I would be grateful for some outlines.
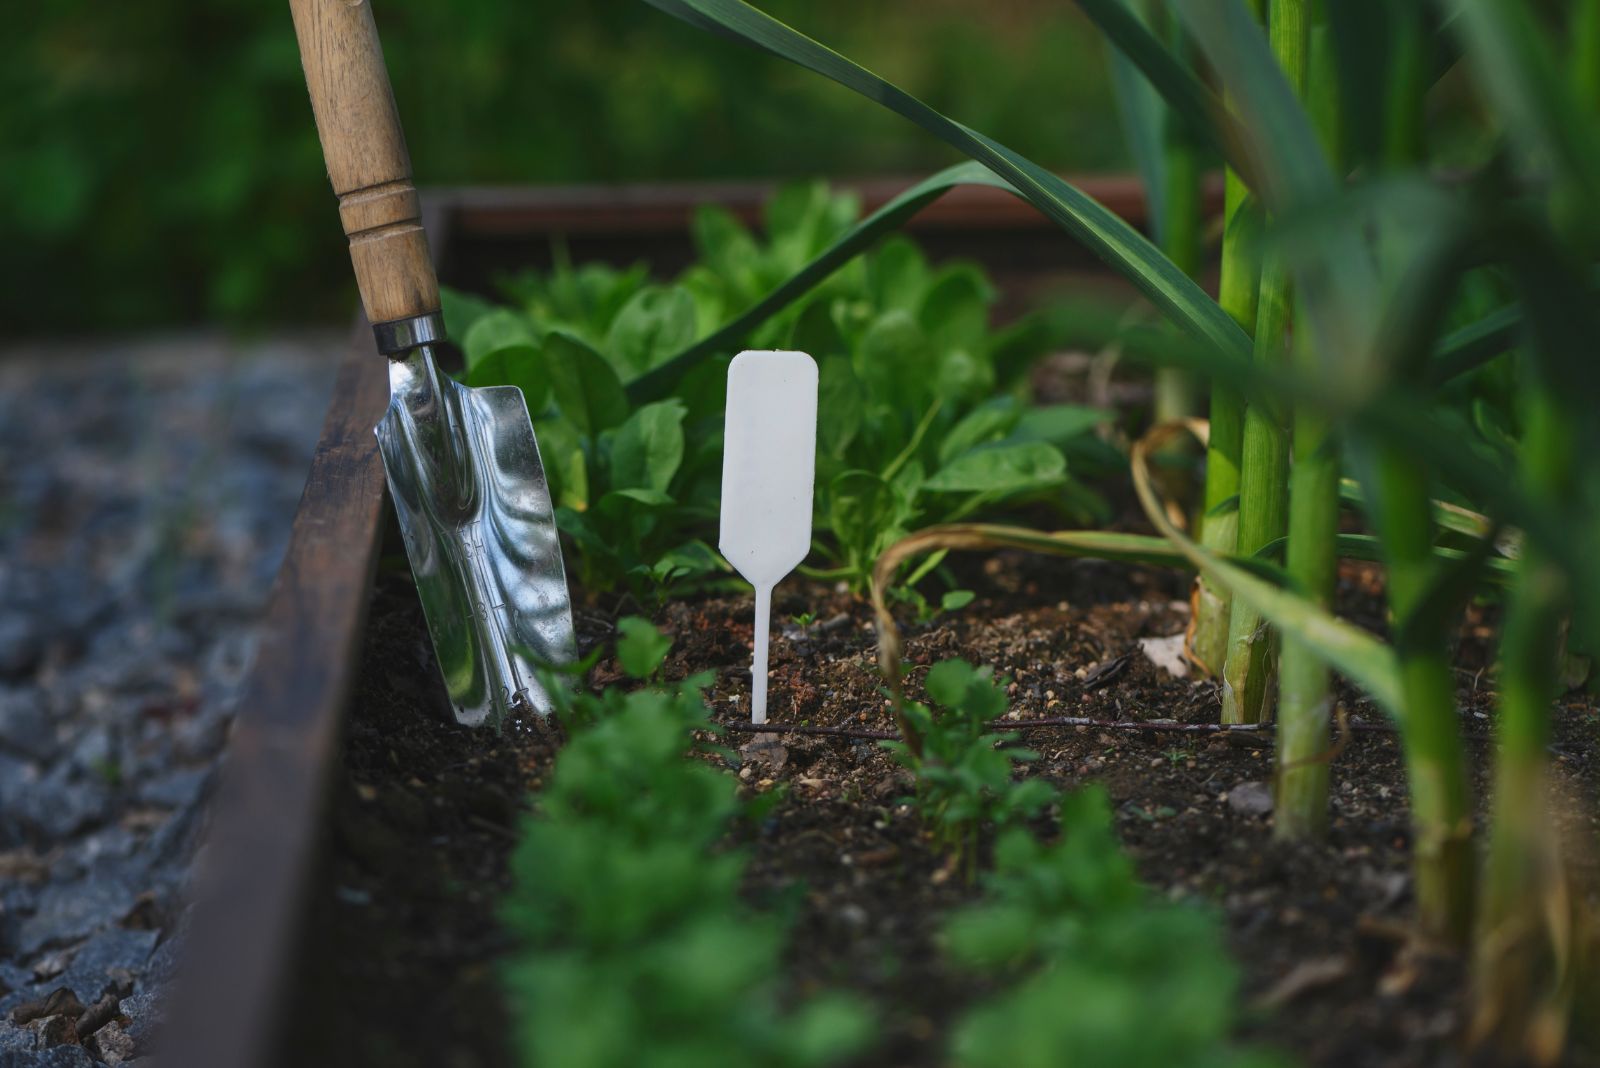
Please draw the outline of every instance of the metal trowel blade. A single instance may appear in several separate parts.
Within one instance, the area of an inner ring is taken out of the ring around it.
[[[553,705],[536,668],[575,660],[575,638],[562,554],[549,488],[523,394],[514,386],[470,389],[438,373],[430,349],[424,345],[390,364],[391,402],[375,431],[416,584],[457,721],[471,726],[510,715],[547,714]]]

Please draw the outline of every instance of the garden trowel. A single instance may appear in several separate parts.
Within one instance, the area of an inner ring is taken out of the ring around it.
[[[382,354],[389,362],[391,404],[375,430],[403,537],[456,719],[470,725],[508,714],[546,713],[551,707],[536,669],[574,659],[575,641],[563,563],[550,495],[524,396],[515,386],[470,389],[438,371],[434,351],[446,341],[441,306],[409,160],[370,8],[364,0],[290,0],[300,53],[330,179],[336,194],[362,301]]]

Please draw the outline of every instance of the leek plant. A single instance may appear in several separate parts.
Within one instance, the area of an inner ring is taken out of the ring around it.
[[[1199,277],[1203,259],[1203,168],[1206,156],[1204,143],[1191,128],[1189,118],[1164,103],[1142,73],[1120,53],[1112,53],[1111,70],[1125,138],[1141,174],[1154,241],[1171,264],[1193,280]],[[1188,369],[1165,364],[1154,369],[1152,415],[1157,424],[1200,415],[1199,381]],[[1186,68],[1190,52],[1181,23],[1172,9],[1172,0],[1126,0],[1130,13],[1148,27],[1151,34],[1163,39]],[[1186,506],[1199,497],[1192,468],[1193,451],[1180,446],[1165,458],[1164,479]]]
[[[1582,907],[1572,903],[1556,833],[1548,818],[1551,788],[1547,747],[1551,730],[1550,711],[1559,691],[1558,653],[1565,617],[1584,608],[1573,596],[1573,578],[1542,545],[1531,545],[1519,561],[1519,577],[1509,598],[1501,636],[1497,736],[1488,849],[1476,929],[1475,1031],[1549,1063],[1558,1057],[1577,984],[1594,965],[1583,944]],[[1524,437],[1519,474],[1527,487],[1553,501],[1566,502],[1596,492],[1581,476],[1577,459],[1595,446],[1596,429],[1591,396],[1568,394],[1537,358],[1525,357],[1521,369],[1528,384],[1523,400]],[[1591,200],[1563,219],[1559,204],[1550,222],[1571,234],[1565,249],[1523,268],[1525,301],[1533,311],[1530,342],[1541,356],[1563,353],[1573,363],[1587,362],[1596,327],[1594,312],[1573,314],[1587,305],[1582,290],[1570,284],[1600,245],[1600,214]],[[1600,118],[1600,0],[1579,0],[1570,69],[1575,116],[1591,124]],[[1562,271],[1560,260],[1574,258]]]
[[[1545,923],[1566,921],[1557,896],[1555,917],[1551,916],[1552,897],[1565,890],[1554,833],[1548,822],[1548,745],[1551,706],[1557,696],[1558,640],[1567,592],[1566,577],[1547,555],[1535,546],[1521,558],[1519,579],[1509,601],[1501,639],[1497,740],[1499,744],[1494,770],[1490,839],[1478,922],[1476,995],[1480,1033],[1507,1032],[1513,1041],[1530,1018],[1560,1008],[1571,993],[1560,958],[1570,953],[1570,947],[1539,935]],[[1556,497],[1572,492],[1575,434],[1570,418],[1543,388],[1529,396],[1523,472],[1530,485]],[[1559,1032],[1564,1029],[1562,1012],[1555,1019]]]
[[[1273,830],[1280,839],[1321,838],[1328,822],[1329,728],[1333,706],[1330,668],[1314,647],[1291,634],[1284,634],[1281,642],[1278,692],[1277,787]],[[1326,416],[1304,404],[1293,413],[1292,458],[1286,561],[1287,574],[1300,593],[1325,610],[1331,610],[1336,580],[1340,489],[1339,440]],[[1308,107],[1331,157],[1339,158],[1337,72],[1327,25],[1313,27]],[[1293,349],[1297,367],[1311,375],[1322,364],[1310,331],[1302,330],[1295,334]],[[1302,308],[1296,317],[1300,322],[1308,318]]]
[[[1278,773],[1274,828],[1278,837],[1288,839],[1319,837],[1326,831],[1328,806],[1328,751],[1333,702],[1330,668],[1315,647],[1288,633],[1281,642],[1276,760]],[[1331,609],[1337,566],[1339,456],[1336,437],[1325,417],[1313,411],[1302,410],[1295,412],[1286,570],[1300,592],[1324,609]],[[1296,358],[1304,363],[1315,359],[1309,339],[1300,339]]]
[[[1201,535],[1202,545],[1214,555],[1233,554],[1237,540],[1240,469],[1244,422],[1244,400],[1232,385],[1219,379],[1211,387]],[[1225,168],[1225,198],[1219,284],[1219,304],[1243,329],[1254,332],[1260,280],[1259,221],[1256,202],[1238,170],[1230,165]],[[1209,674],[1220,678],[1226,656],[1231,594],[1202,575],[1196,582],[1188,647],[1191,658]],[[1250,0],[1258,20],[1262,15],[1261,0]]]
[[[1403,747],[1412,807],[1415,891],[1420,915],[1429,933],[1458,944],[1466,939],[1473,901],[1471,801],[1444,620],[1430,617],[1437,572],[1432,548],[1433,530],[1426,513],[1430,484],[1424,465],[1394,446],[1379,446],[1371,472],[1380,506],[1374,510],[1386,553],[1388,597],[1399,651],[1403,707]]]
[[[1433,552],[1434,532],[1430,506],[1432,481],[1425,465],[1403,445],[1381,441],[1362,444],[1376,505],[1372,513],[1385,548],[1388,602],[1402,666],[1404,753],[1412,805],[1415,894],[1427,932],[1456,945],[1465,944],[1470,928],[1475,889],[1470,785],[1457,708],[1449,640],[1455,618],[1440,610],[1438,590],[1445,580]],[[1423,163],[1422,132],[1424,40],[1418,5],[1402,4],[1391,24],[1400,27],[1391,41],[1387,91],[1385,154],[1390,168],[1399,173]],[[1425,364],[1426,353],[1396,351],[1384,370],[1408,386],[1419,386],[1416,377]]]
[[[1254,554],[1284,535],[1287,520],[1289,441],[1282,411],[1258,402],[1245,410],[1241,449],[1236,550],[1241,555]],[[1273,639],[1264,619],[1249,607],[1235,604],[1230,612],[1223,676],[1223,723],[1261,723],[1267,713]],[[1287,352],[1290,327],[1290,271],[1280,254],[1268,252],[1262,263],[1253,357],[1259,364],[1281,361]],[[1308,78],[1310,41],[1310,0],[1270,0],[1267,31],[1272,51],[1296,95],[1304,96]]]
[[[1161,248],[1173,264],[1193,279],[1198,276],[1202,263],[1202,147],[1181,116],[1163,107],[1161,129],[1165,162],[1161,220],[1158,228]],[[1198,408],[1197,385],[1190,373],[1174,366],[1156,369],[1154,415],[1161,422],[1195,415]],[[1153,14],[1159,17],[1174,50],[1182,56],[1186,50],[1181,27],[1162,2]]]

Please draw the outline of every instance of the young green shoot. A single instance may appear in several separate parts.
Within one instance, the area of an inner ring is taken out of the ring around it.
[[[747,857],[722,844],[744,806],[733,775],[691,757],[696,732],[708,729],[708,712],[695,685],[711,681],[704,677],[673,687],[569,695],[566,722],[578,728],[558,756],[511,859],[512,886],[499,912],[517,944],[503,970],[519,1064],[606,1068],[680,1068],[685,1065],[749,1062],[792,1068],[821,1068],[860,1055],[872,1031],[864,1009],[845,997],[823,994],[792,1003],[778,981],[786,929],[781,919],[752,911],[740,894]],[[617,659],[635,678],[656,674],[667,644],[640,620],[623,628]]]
[[[1322,838],[1328,824],[1329,738],[1334,699],[1330,669],[1315,649],[1287,632],[1281,635],[1276,749],[1277,775],[1273,830],[1279,839]],[[1294,411],[1286,568],[1289,579],[1299,593],[1323,609],[1332,610],[1336,582],[1341,470],[1338,439],[1325,416],[1303,405]],[[1312,30],[1307,106],[1331,158],[1338,158],[1337,74],[1326,27],[1319,25]],[[1297,331],[1292,342],[1295,364],[1313,374],[1325,362],[1316,348],[1312,330]],[[1299,313],[1296,321],[1307,322],[1309,317]]]
[[[1241,451],[1236,553],[1249,556],[1285,534],[1287,518],[1289,443],[1283,413],[1265,404],[1252,404],[1245,413]],[[1223,673],[1223,722],[1231,724],[1258,723],[1267,717],[1274,637],[1265,620],[1248,606],[1235,602],[1231,608]],[[1287,358],[1291,328],[1290,271],[1279,253],[1263,258],[1253,356],[1258,363],[1280,362]],[[1303,99],[1309,73],[1310,0],[1271,0],[1267,32],[1271,48],[1292,89]]]
[[[944,711],[937,715],[925,705],[907,701],[902,712],[921,740],[917,747],[902,741],[881,743],[916,778],[915,804],[939,842],[963,865],[970,879],[975,874],[980,833],[985,827],[1002,828],[1033,815],[1053,798],[1053,790],[1040,779],[1013,780],[1014,766],[1037,759],[1037,753],[1013,745],[1017,735],[996,733],[990,727],[1007,709],[1005,690],[993,680],[992,669],[952,660],[933,665],[924,682],[930,699]]]

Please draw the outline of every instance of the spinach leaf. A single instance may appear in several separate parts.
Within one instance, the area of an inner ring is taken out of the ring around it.
[[[684,288],[651,286],[638,290],[622,307],[609,327],[604,348],[618,374],[631,377],[648,370],[691,343],[696,335],[696,309],[692,296]]]
[[[563,330],[554,330],[544,340],[541,356],[557,407],[582,435],[590,438],[627,418],[628,406],[621,382],[609,363],[583,340]]]
[[[610,470],[612,486],[619,489],[643,488],[665,494],[683,459],[684,439],[682,425],[686,410],[682,403],[674,399],[644,406],[633,413],[616,431],[610,445]]]
[[[1025,442],[1009,445],[996,445],[975,449],[955,458],[927,479],[923,486],[927,491],[943,493],[969,492],[995,495],[1021,493],[1060,485],[1066,479],[1066,462],[1059,450],[1043,442]]]

